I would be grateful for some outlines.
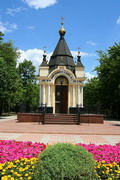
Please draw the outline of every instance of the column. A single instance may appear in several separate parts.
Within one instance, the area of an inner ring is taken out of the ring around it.
[[[45,104],[45,85],[43,83],[43,94],[42,92],[43,98],[43,104]]]
[[[40,83],[40,85],[39,88],[40,86],[39,93],[39,105],[41,105],[42,101],[42,88]]]
[[[72,103],[73,101],[73,105],[71,106],[75,107],[75,85],[73,85],[73,96],[72,101],[73,99]]]
[[[83,106],[83,87],[81,87],[80,94],[80,102],[82,108]]]
[[[68,107],[69,109],[72,99],[72,95],[70,91],[71,87],[69,84],[68,89]]]
[[[48,85],[48,107],[52,106],[51,105],[51,101],[50,92],[50,85]]]
[[[80,85],[78,85],[78,105],[80,105],[80,98],[81,100],[80,96],[80,92],[81,94],[80,89]]]
[[[53,110],[53,114],[55,114],[55,86],[56,85],[52,86],[52,102]]]

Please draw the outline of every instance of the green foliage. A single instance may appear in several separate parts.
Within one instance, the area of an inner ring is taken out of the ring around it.
[[[19,63],[18,71],[20,76],[23,81],[23,83],[25,86],[30,83],[34,83],[36,79],[35,78],[35,73],[36,69],[35,71],[35,66],[33,66],[32,62],[28,60],[25,59],[22,63]]]
[[[111,47],[105,52],[100,50],[99,52],[98,50],[99,60],[98,58],[99,64],[100,65],[95,68],[98,76],[88,81],[88,83],[86,83],[84,90],[84,103],[88,105],[94,105],[99,104],[101,105],[104,112],[111,111],[113,117],[120,117],[120,110],[119,112],[120,106],[120,44],[115,43],[115,45]]]
[[[99,104],[99,93],[100,89],[99,80],[97,77],[95,77],[89,80],[88,81],[85,85],[84,90],[84,105],[94,105]]]
[[[106,51],[108,52],[98,51],[98,53],[100,58],[98,59],[100,64],[95,70],[97,71],[98,76],[100,84],[101,89],[100,90],[100,94],[102,106],[105,108],[103,109],[111,109],[113,112],[113,116],[116,111],[118,114],[120,107],[120,44],[115,43],[115,45],[111,47]],[[120,113],[119,115],[120,118]]]
[[[36,71],[34,66],[33,65],[31,61],[25,59],[22,63],[19,64],[18,69],[18,73],[20,76],[22,80],[23,88],[24,91],[23,96],[23,103],[26,104],[27,108],[27,112],[28,111],[36,110],[39,104],[39,87],[36,80],[35,71]]]
[[[15,48],[12,42],[13,41],[5,42],[4,44],[3,39],[4,34],[0,32],[0,114],[4,111],[8,112],[11,110],[9,109],[14,109],[20,105],[22,103],[26,103],[29,107],[29,109],[36,108],[38,107],[39,97],[39,88],[36,82],[35,71],[35,67],[33,66],[31,61],[29,61],[25,60],[24,62],[19,64],[19,68],[17,70],[17,60],[20,55],[20,54],[17,48]]]
[[[2,42],[4,34],[1,32],[0,33],[0,44]]]
[[[52,146],[50,146],[40,154],[38,162],[35,167],[34,178],[36,180],[90,180],[88,179],[93,180],[97,179],[95,170],[94,169],[95,162],[91,154],[83,148],[79,146],[75,146],[71,144],[63,143],[59,143]]]
[[[17,72],[16,66],[17,62],[17,57],[18,59],[19,54],[18,50],[15,48],[14,47],[12,42],[11,41],[4,43],[3,43],[1,38],[0,37],[1,42],[0,40],[0,114],[1,114],[3,110],[9,111],[11,107],[12,108],[15,107],[21,101],[22,97],[22,85],[20,77]],[[0,36],[3,36],[3,34],[0,34]]]

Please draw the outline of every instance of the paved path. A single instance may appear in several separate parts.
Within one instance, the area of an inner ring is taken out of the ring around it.
[[[21,141],[28,141],[39,142],[47,144],[47,143],[51,144],[55,143],[60,142],[79,143],[83,143],[90,144],[88,143],[103,144],[109,144],[113,145],[119,142],[120,142],[120,121],[105,121],[104,124],[91,124],[71,125],[40,125],[37,123],[18,123],[16,119],[16,116],[9,116],[11,117],[6,117],[0,118],[0,139],[3,140],[13,139]]]
[[[0,116],[0,122],[3,122],[13,120],[17,119],[17,116],[15,115],[13,116]]]

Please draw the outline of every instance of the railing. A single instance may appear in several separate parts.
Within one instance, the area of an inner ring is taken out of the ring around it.
[[[77,125],[80,125],[80,105],[77,105]]]
[[[45,117],[46,111],[46,104],[40,104],[40,107],[39,105],[38,110],[43,116],[42,120],[42,124],[44,124]]]

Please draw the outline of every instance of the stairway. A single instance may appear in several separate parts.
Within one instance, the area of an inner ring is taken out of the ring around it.
[[[66,124],[66,125],[70,124],[74,125],[72,124],[77,124],[77,118],[76,114],[45,114],[44,120],[44,124]]]

